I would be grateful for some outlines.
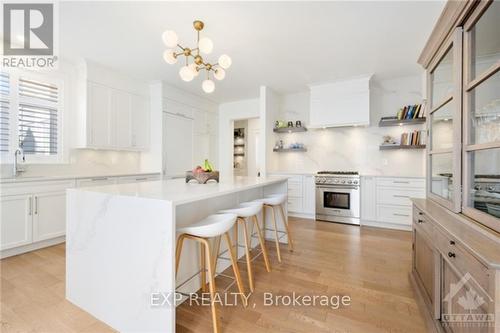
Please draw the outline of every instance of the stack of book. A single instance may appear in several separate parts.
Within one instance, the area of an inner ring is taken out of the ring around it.
[[[398,111],[397,115],[397,119],[399,120],[410,119],[423,118],[424,116],[424,105],[422,104],[414,104],[416,105],[411,105],[405,106]]]
[[[401,138],[400,145],[402,145],[409,146],[407,145],[416,146],[425,145],[425,138],[426,138],[425,134],[425,130],[414,130],[416,131],[402,133]]]

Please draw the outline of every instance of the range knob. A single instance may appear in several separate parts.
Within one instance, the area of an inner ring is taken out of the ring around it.
[[[352,181],[350,180],[347,181],[348,184],[352,184]]]
[[[342,180],[341,183],[344,184],[345,184],[345,180]]]
[[[354,180],[353,183],[354,184],[358,184],[358,180]]]

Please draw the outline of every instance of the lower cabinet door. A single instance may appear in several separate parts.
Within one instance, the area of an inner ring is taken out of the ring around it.
[[[413,268],[424,290],[425,297],[430,307],[429,310],[436,317],[436,293],[438,286],[436,286],[436,274],[438,274],[436,267],[437,258],[432,246],[425,235],[418,229],[414,229],[413,243],[414,249]]]
[[[32,217],[33,199],[31,195],[13,195],[11,196],[4,196],[0,197],[0,205],[1,217],[0,221],[1,227],[1,250],[8,249],[32,243]]]
[[[448,261],[443,259],[442,267],[441,318],[441,322],[446,332],[459,333],[483,333],[492,332],[486,320],[488,313],[494,314],[492,299],[490,295],[476,283],[474,277],[469,274],[461,274]]]
[[[40,241],[65,235],[66,223],[66,194],[63,190],[59,192],[34,194],[33,223],[33,241]]]

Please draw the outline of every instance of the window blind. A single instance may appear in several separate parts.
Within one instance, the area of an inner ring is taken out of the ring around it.
[[[9,152],[10,114],[10,82],[8,73],[0,72],[0,152]]]
[[[49,83],[37,81],[25,78],[19,78],[19,110],[18,114],[19,124],[19,142],[23,149],[25,154],[54,155],[58,154],[58,112],[59,90],[57,86]]]

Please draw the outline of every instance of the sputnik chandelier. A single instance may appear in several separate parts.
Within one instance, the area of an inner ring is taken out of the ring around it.
[[[206,78],[202,83],[202,89],[207,93],[212,93],[215,89],[215,84],[210,78],[210,72],[213,72],[213,76],[218,80],[223,80],[225,76],[225,70],[231,66],[232,61],[230,57],[224,54],[220,56],[217,63],[212,64],[204,60],[201,54],[209,55],[213,49],[213,43],[209,38],[205,37],[200,38],[200,32],[204,27],[204,22],[197,20],[192,23],[194,28],[197,32],[197,37],[196,48],[190,48],[181,46],[177,35],[174,31],[168,30],[162,34],[162,39],[165,45],[170,48],[163,53],[164,60],[169,64],[174,64],[178,62],[179,57],[185,57],[185,64],[180,68],[179,73],[182,80],[187,82],[191,81],[196,77],[204,70],[206,71]],[[193,63],[188,63],[191,58]],[[179,47],[178,52],[175,49]]]

